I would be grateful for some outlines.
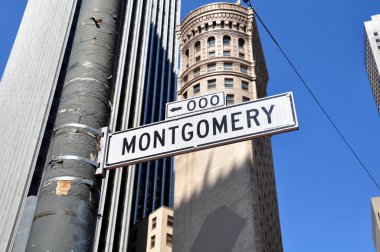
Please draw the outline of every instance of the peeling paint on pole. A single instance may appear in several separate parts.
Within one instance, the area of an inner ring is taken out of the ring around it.
[[[72,182],[70,181],[58,181],[57,183],[56,190],[56,194],[60,196],[67,196],[71,188]]]

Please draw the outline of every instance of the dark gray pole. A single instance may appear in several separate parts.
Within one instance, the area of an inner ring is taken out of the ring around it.
[[[94,165],[99,147],[99,138],[96,130],[108,125],[111,105],[112,77],[118,42],[118,31],[122,0],[82,0],[73,44],[59,107],[55,124],[56,128],[52,139],[48,156],[49,163],[45,167],[36,210],[31,231],[28,242],[27,251],[46,251],[83,252],[92,250],[100,191],[100,181],[96,178]]]

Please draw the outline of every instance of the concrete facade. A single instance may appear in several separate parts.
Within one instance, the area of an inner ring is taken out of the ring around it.
[[[34,188],[34,174],[38,174],[38,166],[43,166],[39,161],[39,155],[47,146],[45,132],[53,129],[54,125],[48,116],[55,105],[54,97],[59,80],[61,67],[63,63],[67,44],[70,35],[71,23],[74,17],[77,1],[73,0],[62,1],[48,0],[29,0],[20,27],[1,81],[0,90],[0,140],[3,144],[0,148],[1,171],[0,182],[1,193],[0,198],[0,251],[12,251],[17,232],[25,238],[18,237],[18,245],[18,248],[25,246],[29,232],[25,233],[30,227],[31,221],[23,220],[22,215],[32,217],[34,212],[24,214],[24,209],[34,209],[35,200],[28,205],[28,196],[32,197],[37,194]]]
[[[374,97],[378,110],[380,115],[380,76],[379,72],[380,66],[380,15],[376,15],[371,17],[372,20],[364,23],[365,29],[365,62],[369,80],[370,82]]]
[[[131,235],[130,246],[128,251],[133,252],[172,252],[173,234],[173,210],[169,208],[165,207],[161,207],[152,213],[145,219],[135,225],[132,230]]]
[[[376,252],[380,252],[380,197],[376,197],[378,198],[372,198],[371,201],[372,222],[372,230],[373,238],[376,250]]]
[[[270,137],[266,137],[175,157],[175,184],[174,207],[175,214],[174,251],[254,251],[258,252],[269,251],[277,252],[282,251],[282,245]],[[203,6],[190,13],[177,29],[180,42],[181,64],[178,89],[178,98],[183,99],[223,90],[227,93],[227,104],[238,103],[266,96],[268,74],[253,11],[238,4],[224,3],[217,3]]]

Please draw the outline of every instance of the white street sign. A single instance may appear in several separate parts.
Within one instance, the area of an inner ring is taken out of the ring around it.
[[[114,133],[108,135],[105,164],[105,169],[110,169],[155,159],[199,150],[241,141],[251,139],[255,137],[275,134],[298,129],[298,126],[292,92],[243,103],[189,116],[159,122],[124,131]]]
[[[166,105],[166,119],[180,116],[209,109],[218,107],[225,106],[226,100],[225,93],[222,91],[217,93],[209,94],[189,99],[168,103]]]

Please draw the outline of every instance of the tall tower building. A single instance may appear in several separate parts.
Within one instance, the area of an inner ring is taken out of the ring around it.
[[[371,17],[371,21],[364,22],[365,30],[365,62],[369,80],[370,82],[373,93],[378,110],[380,114],[380,76],[379,72],[380,66],[380,15],[376,15]]]
[[[282,245],[270,136],[179,156],[175,158],[174,251],[270,251],[277,252],[282,251]],[[266,96],[268,74],[258,31],[253,11],[237,3],[218,3],[205,5],[191,12],[177,28],[180,43],[181,67],[178,84],[178,99],[184,99],[224,90],[227,96],[227,105],[235,104]]]
[[[15,42],[0,84],[1,140],[3,144],[0,153],[2,162],[0,179],[2,191],[0,198],[0,251],[24,251],[34,213],[44,167],[49,162],[48,155],[50,140],[56,126],[54,124],[69,59],[78,18],[82,4],[88,0],[76,1],[33,0],[29,1]],[[180,0],[149,0],[145,1],[120,1],[122,8],[121,16],[113,17],[120,21],[119,39],[119,47],[115,56],[115,72],[108,77],[113,84],[112,112],[109,127],[112,132],[134,127],[164,119],[165,103],[175,99],[177,76],[177,49],[175,28],[179,20]],[[102,182],[98,220],[95,237],[94,251],[126,251],[129,233],[129,227],[146,217],[161,206],[173,207],[173,160],[168,158],[152,162],[107,172]],[[84,25],[96,25],[91,18]]]

